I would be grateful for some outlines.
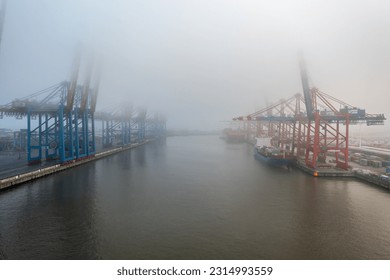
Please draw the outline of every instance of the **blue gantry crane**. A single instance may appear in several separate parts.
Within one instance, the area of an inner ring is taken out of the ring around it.
[[[158,139],[162,138],[166,136],[166,119],[163,115],[155,114],[154,117],[147,117],[146,122],[146,126],[145,130],[146,138],[151,138]]]
[[[13,116],[17,118],[27,117],[27,156],[28,164],[32,164],[44,160],[57,160],[61,163],[81,159],[92,155],[96,152],[94,125],[94,114],[96,106],[98,91],[97,86],[93,89],[89,88],[90,78],[90,74],[83,86],[77,85],[78,67],[77,65],[70,81],[65,81],[30,95],[24,98],[14,100],[4,106],[0,107],[0,117],[7,116]]]
[[[126,146],[136,142],[140,143],[145,140],[146,121],[146,110],[142,109],[138,110],[137,115],[133,117],[132,109],[131,106],[122,106],[115,109],[108,110],[110,112],[98,112],[95,117],[102,122],[102,137],[103,147],[122,146]]]
[[[102,143],[105,148],[109,147],[118,146],[127,146],[135,141],[134,132],[134,121],[132,118],[132,110],[131,106],[122,106],[121,108],[109,109],[103,112],[96,112],[96,119],[102,121]]]
[[[167,136],[166,135],[166,120],[164,117],[156,115],[153,117],[148,116],[146,109],[140,108],[133,115],[133,111],[131,105],[123,105],[108,109],[96,113],[95,119],[102,122],[102,132],[101,134],[103,147],[108,148],[108,147],[121,146],[125,147],[133,143],[139,143],[143,142],[147,139],[155,139]]]

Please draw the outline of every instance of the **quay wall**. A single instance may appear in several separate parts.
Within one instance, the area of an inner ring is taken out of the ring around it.
[[[149,142],[148,140],[143,142],[129,145],[130,146],[116,148],[101,152],[91,156],[83,158],[79,160],[75,160],[60,164],[58,164],[32,171],[20,174],[6,178],[0,179],[0,191],[9,188],[34,180],[68,169],[73,168],[86,163],[124,151],[143,145]]]
[[[389,190],[390,190],[390,182],[388,181],[383,180],[380,176],[369,174],[364,174],[357,172],[354,173],[354,174],[356,178],[385,188]]]
[[[353,171],[351,170],[347,171],[330,169],[317,169],[315,170],[311,168],[306,166],[303,162],[297,161],[296,166],[301,170],[315,177],[350,177],[358,179],[390,190],[390,182],[383,179],[380,175],[371,173],[363,173],[358,170]]]
[[[34,180],[68,169],[73,168],[86,163],[124,151],[143,145],[149,142],[148,139],[147,141],[130,145],[125,147],[120,147],[101,152],[89,157],[60,164],[58,164],[32,171],[20,174],[6,178],[0,179],[0,191]],[[323,169],[315,170],[306,166],[303,162],[297,161],[295,166],[304,172],[316,177],[351,177],[383,187],[390,190],[390,181],[385,181],[378,176],[374,176],[371,174],[365,174],[355,171],[346,171],[330,169]]]

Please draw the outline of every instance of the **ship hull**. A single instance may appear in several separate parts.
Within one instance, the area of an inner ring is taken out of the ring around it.
[[[288,168],[293,164],[294,160],[293,158],[287,158],[272,156],[266,156],[262,154],[256,149],[255,148],[255,153],[254,155],[256,159],[269,165],[273,166],[284,167],[288,167]]]

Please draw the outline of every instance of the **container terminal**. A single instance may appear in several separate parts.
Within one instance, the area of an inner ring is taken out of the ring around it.
[[[309,84],[309,79],[304,60],[300,56],[300,72],[303,91],[303,95],[298,93],[289,98],[280,100],[256,112],[235,117],[232,120],[235,125],[239,124],[239,131],[245,135],[243,140],[253,145],[260,139],[270,139],[270,145],[281,154],[295,157],[295,166],[305,172],[316,177],[354,177],[390,189],[390,150],[385,149],[355,146],[350,145],[350,133],[349,129],[351,125],[383,125],[386,119],[384,114],[375,114],[369,113],[363,108],[354,106],[328,94]]]
[[[126,101],[114,108],[96,111],[101,71],[99,64],[89,54],[87,59],[82,57],[80,48],[75,54],[70,79],[62,81],[20,98],[12,99],[9,103],[0,106],[0,189],[6,188],[63,170],[125,150],[137,147],[157,138],[165,137],[166,122],[165,117],[157,114],[150,116],[144,108],[134,110]],[[7,120],[13,118],[25,121],[26,126],[18,131],[2,128]],[[1,1],[0,12],[0,48],[6,12],[6,1]],[[86,62],[86,68],[81,71],[82,61]],[[79,73],[81,72],[84,81],[80,82]]]
[[[74,79],[72,82],[65,81],[22,99],[15,100],[5,105],[0,107],[0,119],[10,118],[27,119],[27,128],[14,131],[7,129],[0,130],[0,190],[42,177],[104,157],[145,144],[152,140],[165,137],[166,123],[165,118],[157,115],[149,117],[144,109],[133,114],[131,108],[124,107],[108,112],[95,112],[97,96],[97,89],[91,89],[85,85],[79,86]],[[99,123],[100,129],[96,128]]]
[[[134,115],[131,107],[127,106],[106,111],[96,112],[96,107],[100,78],[98,74],[93,80],[91,62],[88,67],[83,85],[79,83],[80,55],[76,54],[73,69],[70,80],[61,82],[22,98],[16,99],[0,107],[0,120],[9,117],[27,120],[27,128],[18,131],[0,130],[0,189],[15,185],[44,176],[127,149],[146,143],[150,140],[166,136],[166,118],[157,115],[153,118],[147,115],[145,110],[140,110]],[[230,129],[225,130],[225,139],[235,142],[246,141],[255,144],[256,138],[271,139],[270,145],[282,154],[288,154],[290,158],[294,158],[297,167],[313,176],[322,177],[330,176],[355,177],[384,187],[389,188],[390,162],[389,150],[349,146],[349,126],[357,124],[382,125],[385,119],[384,114],[370,114],[364,109],[349,104],[321,91],[317,88],[310,86],[305,63],[301,56],[300,61],[300,71],[303,93],[284,99],[253,113],[233,118],[233,122],[239,122],[242,126],[238,132]],[[0,9],[0,45],[4,21],[5,7]],[[101,141],[104,151],[97,151],[97,141]],[[8,151],[16,152],[18,161]],[[97,124],[100,122],[102,128],[98,133]]]
[[[125,106],[107,111],[96,111],[99,79],[96,79],[94,87],[90,87],[91,81],[91,73],[87,74],[87,79],[82,86],[77,83],[79,65],[76,59],[75,68],[71,80],[61,82],[20,99],[16,99],[0,107],[0,119],[8,118],[27,119],[27,128],[14,132],[4,129],[0,131],[0,154],[1,159],[0,190],[57,172],[128,149],[144,144],[151,140],[166,137],[166,118],[156,115],[152,117],[148,116],[145,110],[140,110],[134,115],[131,108]],[[245,141],[254,144],[257,139],[269,139],[271,145],[283,154],[289,155],[289,160],[293,159],[296,167],[315,177],[354,177],[390,189],[390,151],[386,149],[354,146],[350,146],[349,133],[349,126],[357,124],[382,125],[385,119],[384,114],[370,114],[364,109],[353,106],[321,91],[315,87],[309,87],[305,64],[301,61],[301,73],[304,96],[297,94],[287,99],[283,99],[254,113],[233,118],[233,121],[240,124],[239,132],[230,129],[224,130],[224,138],[233,142]],[[14,152],[13,158],[7,151]]]
[[[166,117],[156,114],[150,116],[144,108],[134,111],[126,104],[102,111],[95,111],[98,97],[99,77],[95,77],[94,84],[92,88],[92,68],[87,68],[86,79],[83,84],[78,84],[78,79],[80,64],[80,57],[76,55],[71,81],[64,81],[28,95],[23,98],[15,99],[7,104],[0,106],[0,124],[8,118],[15,118],[21,120],[26,120],[27,127],[16,131],[5,129],[0,129],[0,190],[10,187],[92,161],[115,153],[142,145],[152,140],[165,137],[166,125]]]
[[[90,87],[91,81],[91,73],[86,74],[87,79],[82,86],[77,83],[79,64],[76,58],[75,69],[70,81],[64,81],[20,99],[16,99],[0,107],[0,119],[11,117],[27,120],[27,128],[14,132],[3,130],[3,134],[9,136],[0,138],[1,156],[7,157],[6,150],[12,149],[26,160],[7,164],[7,160],[1,160],[5,166],[0,173],[2,189],[44,176],[130,148],[146,143],[150,140],[166,137],[166,118],[156,115],[152,117],[148,116],[145,110],[140,110],[134,115],[131,108],[125,106],[107,111],[96,111],[99,79],[95,81],[94,87]],[[302,59],[300,63],[303,91],[303,95],[297,94],[287,99],[283,99],[251,114],[233,118],[233,122],[240,124],[239,132],[228,128],[224,132],[224,137],[227,141],[238,142],[244,141],[254,144],[257,139],[269,139],[271,146],[294,161],[296,167],[315,177],[354,177],[390,189],[390,151],[386,149],[354,146],[350,146],[349,131],[350,125],[383,125],[386,118],[383,114],[372,114],[361,108],[349,104],[321,91],[315,87],[310,87],[304,63]],[[96,146],[101,146],[102,150],[98,151]]]
[[[92,161],[134,148],[145,144],[149,142],[149,140],[145,140],[140,143],[135,143],[122,147],[108,149],[104,151],[99,152],[92,156],[83,158],[79,160],[73,160],[68,162],[62,163],[53,163],[44,165],[24,166],[10,168],[3,170],[0,176],[0,191],[34,180],[60,172]]]

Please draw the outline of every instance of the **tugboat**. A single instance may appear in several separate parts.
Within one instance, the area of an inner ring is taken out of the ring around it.
[[[254,155],[257,160],[261,161],[273,166],[285,167],[289,168],[295,160],[295,156],[285,151],[271,145],[270,146],[271,138],[256,138],[257,142],[255,146],[255,153]]]

